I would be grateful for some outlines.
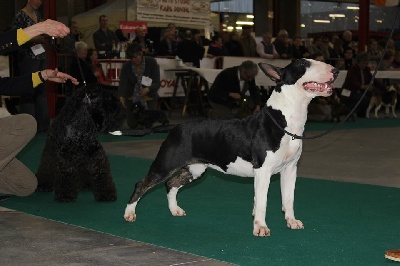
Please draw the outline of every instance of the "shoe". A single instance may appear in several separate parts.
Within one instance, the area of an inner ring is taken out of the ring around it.
[[[385,253],[385,258],[390,260],[400,262],[400,249],[396,250],[387,250]]]

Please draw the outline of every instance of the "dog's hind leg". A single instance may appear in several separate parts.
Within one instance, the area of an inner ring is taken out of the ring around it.
[[[374,114],[375,118],[378,118],[378,113],[382,105],[383,104],[380,104],[376,106],[374,110]]]
[[[367,109],[366,110],[366,116],[365,114],[366,118],[369,118],[370,112],[373,106],[374,106],[374,102],[375,101],[371,100]]]
[[[297,162],[294,162],[285,167],[281,172],[281,187],[282,205],[282,209],[285,213],[285,219],[287,223],[287,227],[293,229],[304,229],[303,223],[299,220],[295,219],[293,203],[294,205],[294,196],[295,186],[297,171]]]
[[[176,197],[178,192],[180,188],[189,183],[201,177],[205,171],[207,167],[203,164],[193,164],[182,169],[177,176],[170,180],[167,184],[167,188],[168,194],[167,193],[168,204],[170,211],[173,216],[184,216],[186,215],[185,211],[178,206]]]

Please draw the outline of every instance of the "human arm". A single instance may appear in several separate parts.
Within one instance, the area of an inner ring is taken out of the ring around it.
[[[78,84],[77,80],[70,76],[64,73],[60,72],[56,69],[54,70],[50,69],[46,69],[41,71],[14,77],[8,77],[0,78],[0,95],[15,96],[29,94],[33,94],[35,87],[47,80],[59,83],[63,83],[67,81],[67,80],[71,80],[73,84],[77,85]],[[41,76],[43,80],[40,79],[39,72]]]

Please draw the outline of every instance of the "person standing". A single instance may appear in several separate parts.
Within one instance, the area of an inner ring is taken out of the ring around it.
[[[99,18],[99,28],[93,35],[93,40],[96,50],[98,50],[99,54],[99,56],[104,57],[109,57],[111,54],[114,45],[118,44],[118,40],[114,32],[109,29],[108,17],[105,15],[101,15]]]
[[[276,50],[280,56],[281,59],[290,59],[290,54],[289,47],[290,41],[288,32],[285,30],[283,29],[279,31],[277,37],[274,41],[273,43],[275,47]]]
[[[248,57],[256,57],[257,55],[256,50],[257,44],[254,37],[251,35],[252,29],[252,27],[251,26],[243,26],[242,32],[240,37],[240,41],[242,45],[243,51],[243,56]]]
[[[17,61],[20,72],[21,75],[42,70],[46,68],[46,56],[44,44],[46,41],[46,35],[40,35],[33,38],[22,46],[17,55]],[[37,121],[37,132],[46,132],[50,123],[50,119],[45,88],[44,84],[40,84],[35,90],[34,95],[21,95],[19,105],[19,113],[26,113],[32,115]],[[17,12],[12,25],[12,29],[25,28],[38,23],[42,21],[42,17],[38,9],[42,6],[42,0],[27,0],[26,6]]]
[[[15,157],[34,136],[36,132],[37,125],[35,120],[30,114],[19,114],[0,118],[0,135],[0,194],[5,194],[6,196],[0,196],[0,200],[8,198],[8,195],[27,196],[35,191],[37,184],[37,180],[34,174],[22,163]],[[66,74],[53,69],[46,69],[11,77],[0,77],[0,94],[10,96],[34,94],[41,84],[47,81],[51,81],[59,83],[64,83],[68,79],[77,85],[77,80]],[[55,37],[64,37],[69,31],[65,25],[56,21],[46,20],[46,21],[37,23],[27,28],[21,29],[14,29],[0,34],[0,55],[15,51],[20,46],[26,43],[32,38],[45,33]]]
[[[266,59],[275,59],[279,58],[279,55],[276,50],[274,45],[272,43],[272,34],[268,32],[267,32],[263,34],[263,40],[259,43],[257,45],[257,52],[260,57]]]
[[[135,42],[139,43],[142,48],[143,55],[152,56],[154,55],[154,52],[153,41],[147,38],[144,29],[141,27],[137,27],[135,30],[135,34],[136,36],[133,42]]]
[[[75,21],[70,21],[69,25],[70,33],[66,36],[60,40],[59,50],[59,54],[63,56],[59,58],[59,69],[66,70],[68,69],[75,55],[75,43],[79,41],[80,41],[80,35],[78,23]]]
[[[200,61],[203,57],[205,52],[205,48],[200,45],[194,40],[192,36],[192,32],[190,30],[186,30],[184,35],[184,39],[182,41],[178,43],[176,51],[176,55],[185,63],[187,63],[191,64],[195,67],[199,68],[200,66]]]

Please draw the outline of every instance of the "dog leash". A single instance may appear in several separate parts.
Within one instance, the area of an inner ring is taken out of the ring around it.
[[[330,133],[338,128],[338,127],[343,125],[347,120],[355,111],[360,104],[362,100],[373,84],[376,75],[383,61],[383,59],[388,47],[389,41],[392,37],[394,33],[394,29],[397,22],[400,14],[400,10],[399,10],[396,16],[396,18],[392,26],[392,28],[381,57],[378,64],[375,69],[372,76],[367,88],[364,91],[359,100],[353,108],[346,116],[343,121],[342,121],[331,128],[322,133],[312,136],[308,137],[304,135],[302,136],[297,135],[286,130],[280,125],[268,110],[269,109],[265,108],[266,112],[276,126],[286,134],[292,137],[292,140],[297,139],[314,139],[322,137]]]

